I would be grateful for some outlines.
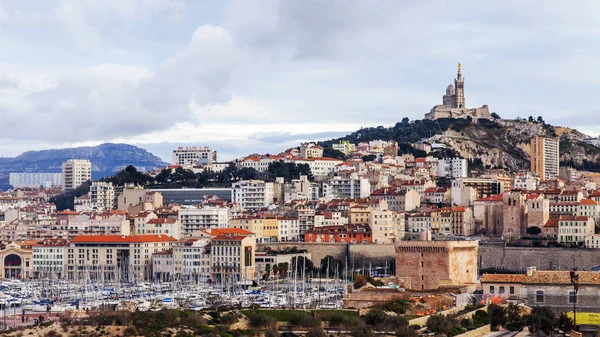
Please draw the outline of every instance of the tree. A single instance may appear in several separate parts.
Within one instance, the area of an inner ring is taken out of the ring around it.
[[[271,272],[271,264],[266,264],[265,271],[265,273],[262,278],[264,280],[268,280],[270,276]],[[274,274],[276,274],[277,270],[276,269],[276,265],[273,270]]]
[[[474,326],[481,326],[485,325],[490,324],[492,319],[491,318],[489,313],[483,310],[477,310],[473,316],[472,318]]]
[[[297,256],[299,257],[292,258],[292,270],[294,270],[297,272],[299,277],[301,277],[301,276],[304,271],[304,275],[308,275],[314,268],[314,266],[313,262],[309,259],[303,256]]]
[[[367,279],[364,275],[360,274],[354,278],[354,287],[355,289],[359,289],[366,285],[368,282],[367,283]]]
[[[324,147],[323,156],[326,157],[338,159],[343,160],[347,159],[347,158],[346,154],[340,151],[336,150],[331,147],[327,146],[329,147]]]
[[[375,160],[377,158],[376,155],[366,155],[361,158],[363,162],[371,162]]]
[[[527,234],[536,236],[540,234],[541,233],[541,229],[540,228],[536,226],[531,226],[533,227],[528,227],[526,230]]]
[[[450,330],[457,326],[458,324],[454,318],[447,316],[439,314],[435,314],[430,316],[426,324],[428,330],[435,333],[449,335]]]
[[[563,311],[557,319],[556,325],[561,331],[565,332],[565,333],[575,329],[575,326],[573,321],[574,320],[569,317]]]
[[[307,332],[305,336],[308,337],[327,337],[327,336],[323,329],[319,327],[316,327]]]
[[[329,255],[320,260],[320,269],[319,271],[321,275],[326,275],[335,276],[336,274],[342,276],[344,269],[344,263],[341,261]]]
[[[537,306],[532,309],[530,314],[526,318],[526,323],[529,328],[531,333],[534,334],[539,331],[543,332],[546,334],[550,334],[554,328],[555,320],[555,316],[551,309],[547,307],[541,307]]]
[[[409,119],[408,117],[404,117],[401,122],[403,124],[407,124],[409,123]]]
[[[499,116],[496,112],[492,112],[491,115],[492,118],[496,120],[499,119],[501,119],[500,114]]]
[[[507,322],[507,312],[506,308],[503,307],[495,304],[490,304],[488,308],[488,313],[490,318],[490,322],[492,329],[496,329],[499,327],[504,326]]]
[[[545,122],[542,116],[538,116],[537,118],[537,122],[540,123],[544,124]]]
[[[374,308],[369,311],[364,317],[365,324],[376,327],[380,326],[385,323],[388,318],[388,316],[383,310],[376,308]]]
[[[374,336],[373,330],[366,326],[358,326],[354,328],[353,328],[351,333],[350,335],[354,337],[370,337]]]
[[[417,337],[418,335],[415,329],[414,329],[410,327],[405,327],[407,328],[402,328],[397,330],[396,333],[396,337]]]
[[[534,122],[535,121],[533,116],[529,116],[528,119],[529,122]]]

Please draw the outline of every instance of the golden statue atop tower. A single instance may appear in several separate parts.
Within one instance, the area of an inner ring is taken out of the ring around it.
[[[458,63],[458,73],[462,72],[461,71],[461,63]]]

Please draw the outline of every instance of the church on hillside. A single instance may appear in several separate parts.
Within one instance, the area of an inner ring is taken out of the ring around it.
[[[464,91],[464,79],[461,73],[461,65],[459,62],[457,76],[454,81],[454,87],[451,83],[446,89],[446,93],[443,97],[443,104],[434,106],[429,113],[424,114],[426,119],[435,120],[441,118],[465,118],[470,117],[474,119],[478,119],[482,118],[487,119],[492,119],[488,106],[489,105],[483,105],[482,107],[469,109],[466,106]]]

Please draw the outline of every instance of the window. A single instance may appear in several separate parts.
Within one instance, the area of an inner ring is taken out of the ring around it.
[[[537,292],[536,290],[536,295],[535,302],[539,303],[543,303],[544,301],[544,291],[540,290],[538,290]]]
[[[494,294],[495,292],[495,287],[494,286],[490,286],[489,294],[490,292],[490,294]]]
[[[575,292],[576,291],[570,291],[569,294],[569,303],[577,303],[577,296]]]
[[[500,286],[499,289],[499,294],[504,294],[505,292],[505,288],[504,286]]]
[[[515,289],[514,286],[510,286],[509,291],[509,292],[511,295],[515,293]]]

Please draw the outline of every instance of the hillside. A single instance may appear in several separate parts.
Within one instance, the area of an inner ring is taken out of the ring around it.
[[[132,165],[140,169],[145,170],[159,168],[169,165],[159,158],[146,150],[132,145],[122,144],[105,143],[94,147],[83,147],[59,149],[54,149],[38,151],[29,151],[13,158],[0,158],[0,189],[6,188],[8,181],[8,174],[11,172],[61,172],[61,166],[64,161],[75,158],[80,159],[89,159],[92,164],[92,178],[96,179],[113,174],[119,171],[128,165]]]
[[[600,148],[588,144],[582,141],[588,136],[576,130],[563,127],[557,127],[547,124],[542,121],[508,120],[482,121],[478,123],[472,123],[468,120],[448,119],[442,119],[435,121],[425,120],[409,121],[405,119],[392,127],[379,126],[374,128],[364,128],[341,138],[320,142],[323,147],[330,148],[332,144],[345,140],[355,143],[379,139],[384,140],[395,140],[400,144],[400,153],[411,152],[417,154],[422,153],[408,145],[423,139],[432,142],[444,143],[452,149],[433,155],[440,156],[452,154],[472,160],[477,166],[507,168],[514,171],[529,168],[530,148],[530,141],[533,136],[559,137],[561,141],[560,149],[561,165],[572,166],[581,170],[600,171]]]

